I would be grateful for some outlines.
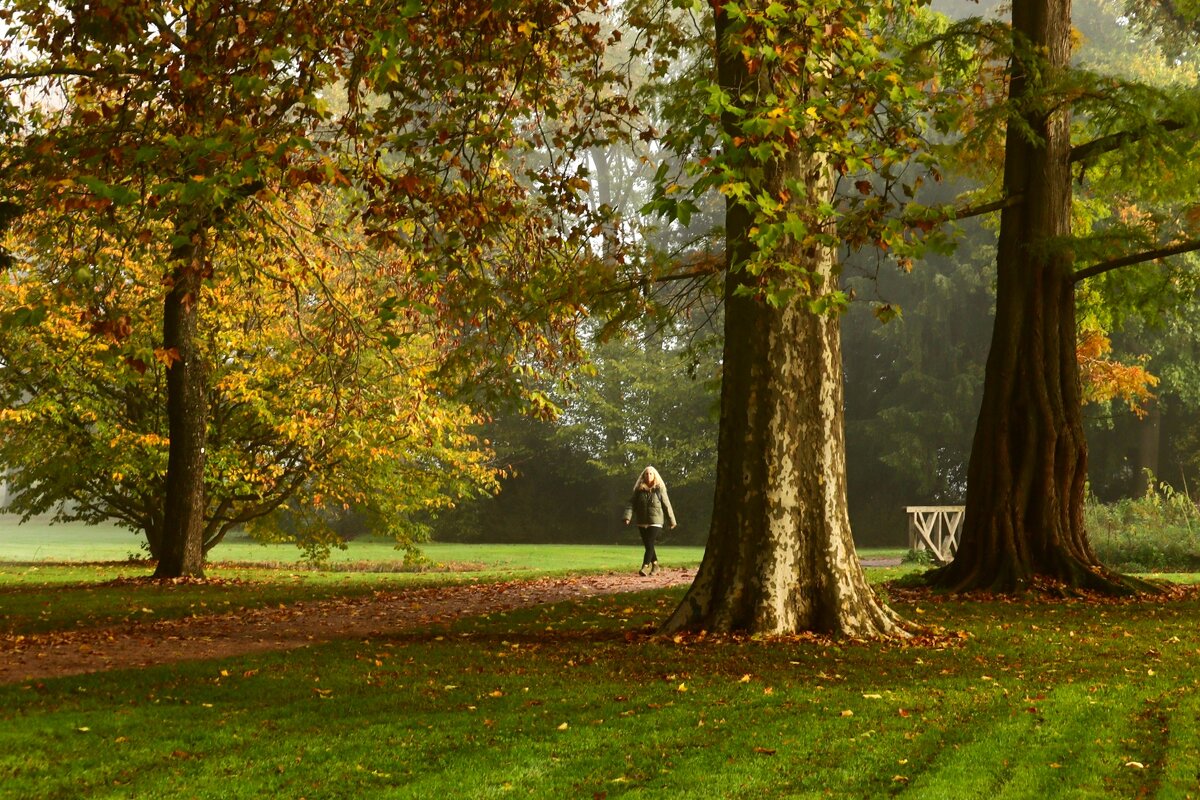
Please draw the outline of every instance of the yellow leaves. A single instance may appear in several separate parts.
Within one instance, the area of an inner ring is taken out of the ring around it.
[[[517,32],[526,37],[531,37],[534,32],[538,29],[537,23],[527,20],[525,20],[517,25]]]
[[[1085,403],[1105,403],[1120,399],[1138,416],[1144,416],[1146,412],[1143,404],[1154,396],[1150,389],[1158,384],[1158,378],[1147,371],[1141,363],[1125,364],[1106,357],[1111,351],[1111,343],[1104,331],[1090,330],[1081,333],[1076,346],[1076,355],[1083,386],[1083,398]]]

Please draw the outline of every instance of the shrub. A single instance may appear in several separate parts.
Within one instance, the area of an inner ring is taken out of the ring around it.
[[[1101,562],[1114,569],[1125,572],[1168,571],[1200,571],[1200,510],[1187,494],[1176,490],[1168,485],[1151,481],[1151,487],[1145,496],[1104,505],[1090,497],[1085,508],[1086,522],[1092,545]]]
[[[909,549],[902,557],[901,564],[912,564],[928,566],[933,566],[935,562],[932,551],[925,549]]]

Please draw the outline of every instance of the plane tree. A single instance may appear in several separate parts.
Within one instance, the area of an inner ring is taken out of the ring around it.
[[[663,70],[679,78],[665,107],[678,114],[664,138],[689,167],[682,172],[660,169],[658,194],[648,208],[684,224],[707,191],[717,191],[725,198],[723,285],[724,341],[714,514],[706,552],[695,581],[663,629],[784,633],[806,630],[861,637],[905,636],[907,626],[869,589],[855,554],[847,512],[839,317],[848,300],[839,283],[842,246],[887,248],[905,266],[938,236],[932,211],[909,206],[907,223],[899,209],[916,189],[903,180],[903,166],[923,147],[921,115],[906,108],[925,98],[918,86],[921,63],[901,61],[889,47],[888,30],[916,8],[839,1],[791,4],[772,2],[713,2],[709,21],[694,2],[674,17],[640,7],[643,20],[674,21]],[[680,65],[678,55],[698,34],[705,43],[699,64]],[[697,102],[705,105],[705,117],[696,116]]]

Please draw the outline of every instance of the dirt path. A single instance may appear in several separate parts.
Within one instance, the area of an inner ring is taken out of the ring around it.
[[[296,603],[291,605],[192,618],[123,624],[115,627],[30,635],[0,640],[0,685],[78,674],[296,648],[337,639],[377,637],[450,622],[466,616],[479,615],[579,598],[688,584],[694,577],[693,570],[669,569],[648,577],[613,574],[491,584],[475,584],[384,593],[369,596]]]

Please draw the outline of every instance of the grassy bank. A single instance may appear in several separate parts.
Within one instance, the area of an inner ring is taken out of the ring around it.
[[[1198,789],[1200,691],[1193,666],[1200,644],[1197,601],[1116,605],[938,602],[898,605],[906,616],[964,632],[912,646],[840,644],[804,639],[785,642],[653,639],[642,632],[679,599],[676,591],[600,599],[501,615],[413,636],[332,644],[287,653],[74,678],[0,689],[0,796],[9,797],[431,797],[889,797],[1184,797]]]

